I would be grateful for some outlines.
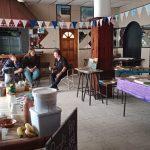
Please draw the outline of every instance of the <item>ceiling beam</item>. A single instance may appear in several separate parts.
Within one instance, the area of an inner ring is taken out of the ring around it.
[[[92,1],[87,1],[81,4],[81,6],[82,6],[87,3]]]
[[[66,4],[68,5],[70,4],[74,1],[76,0],[71,0],[71,1]]]

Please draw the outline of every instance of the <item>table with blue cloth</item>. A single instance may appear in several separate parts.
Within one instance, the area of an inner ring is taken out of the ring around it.
[[[145,67],[137,66],[135,67],[116,67],[115,70],[115,76],[119,77],[122,76],[139,75],[142,75],[144,73],[150,73],[150,68],[149,67]]]
[[[124,97],[124,105],[123,116],[125,116],[126,104],[126,94],[129,94],[146,102],[150,102],[150,85],[137,83],[135,81],[137,80],[130,81],[129,79],[125,78],[118,78],[117,81],[117,89],[123,92],[124,92],[125,96]],[[149,82],[150,84],[150,81]]]

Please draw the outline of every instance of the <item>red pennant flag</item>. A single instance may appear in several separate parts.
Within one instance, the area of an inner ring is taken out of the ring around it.
[[[20,19],[17,25],[17,27],[21,28],[22,26],[23,28],[23,23]]]

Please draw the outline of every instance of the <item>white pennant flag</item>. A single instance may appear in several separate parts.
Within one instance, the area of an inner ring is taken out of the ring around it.
[[[67,29],[70,29],[71,22],[65,22],[66,24]]]
[[[86,29],[87,28],[89,28],[89,22],[85,22]]]
[[[9,24],[11,20],[11,19],[5,19],[7,27],[8,26],[9,28]]]
[[[110,24],[110,21],[111,17],[109,17],[111,16],[107,17]]]
[[[102,26],[103,19],[100,19],[100,26]]]
[[[91,21],[90,24],[91,28],[93,24],[93,21]]]
[[[1,24],[3,19],[1,17],[0,20],[0,26]]]
[[[49,27],[50,23],[49,21],[45,21],[46,28],[47,28],[51,27],[50,26]]]
[[[13,20],[15,27],[17,27],[19,20],[15,20],[17,19]]]
[[[40,28],[42,27],[42,25],[43,21],[37,21]]]
[[[27,20],[21,20],[23,24],[24,28],[26,26]]]
[[[64,22],[59,22],[59,25],[62,30],[63,28]]]
[[[99,21],[99,20],[96,20],[96,21],[98,27]]]
[[[128,17],[129,13],[129,11],[126,11],[125,13],[126,19]]]
[[[79,22],[79,28],[82,28],[83,24],[83,22]]]
[[[138,9],[137,7],[137,12],[139,17],[141,17],[141,15],[143,7],[139,7]]]
[[[124,13],[121,13],[120,15],[121,21],[123,21]]]

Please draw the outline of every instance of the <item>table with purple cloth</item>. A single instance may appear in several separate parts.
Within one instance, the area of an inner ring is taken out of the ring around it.
[[[129,94],[138,98],[146,102],[150,102],[150,86],[148,85],[137,83],[133,81],[131,81],[127,79],[123,78],[122,80],[122,78],[118,78],[117,81],[117,89],[120,90],[125,93],[124,103],[124,107],[123,116],[125,116],[126,102],[126,94]]]

